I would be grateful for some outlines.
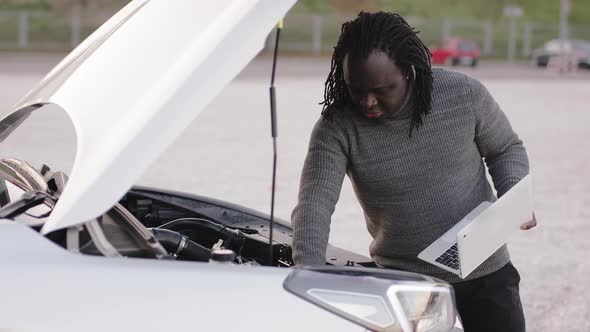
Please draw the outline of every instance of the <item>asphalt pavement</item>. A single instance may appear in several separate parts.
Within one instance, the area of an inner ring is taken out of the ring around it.
[[[525,64],[507,64],[483,61],[479,68],[455,68],[482,80],[507,114],[514,128],[524,141],[529,154],[533,179],[535,211],[540,224],[536,229],[521,232],[509,245],[513,262],[522,275],[521,291],[529,331],[590,331],[590,282],[590,261],[582,255],[590,250],[590,154],[586,144],[590,139],[588,97],[590,89],[590,71],[562,74],[554,70],[539,69]],[[264,54],[244,70],[160,157],[144,175],[138,175],[140,184],[186,191],[227,200],[269,213],[270,207],[271,167],[272,163],[268,95],[271,58]],[[299,178],[312,126],[319,116],[324,81],[329,70],[330,58],[282,57],[279,61],[277,82],[278,110],[278,180],[276,215],[288,220],[296,201]],[[54,107],[34,115],[0,146],[1,155],[22,157],[37,163],[44,161],[55,169],[70,170],[75,154],[75,135],[72,125],[62,111]],[[0,55],[0,112],[5,112],[64,55],[58,54],[27,55],[11,53]],[[346,179],[332,222],[331,243],[367,255],[370,241],[360,208]]]

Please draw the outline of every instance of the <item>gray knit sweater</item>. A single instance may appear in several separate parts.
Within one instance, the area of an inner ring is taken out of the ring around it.
[[[380,266],[427,274],[451,282],[461,281],[458,277],[418,259],[417,255],[483,201],[495,201],[495,196],[486,176],[486,164],[499,197],[529,172],[527,153],[522,142],[512,128],[507,118],[485,87],[478,81],[460,73],[434,68],[433,73],[432,111],[424,118],[424,124],[409,137],[412,106],[406,101],[399,112],[386,119],[367,119],[357,111],[344,109],[336,111],[331,120],[319,119],[312,132],[307,156],[303,168],[297,205],[292,213],[294,261],[298,264],[315,265],[324,264],[332,215],[340,193],[344,175],[348,176],[364,212],[367,228],[373,239],[370,248],[371,257]],[[509,254],[505,245],[494,254],[466,279],[472,279],[494,272],[509,261]]]

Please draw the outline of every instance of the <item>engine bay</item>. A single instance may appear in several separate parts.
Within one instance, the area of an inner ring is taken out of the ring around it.
[[[270,217],[258,211],[217,199],[185,193],[136,186],[130,189],[110,210],[96,218],[73,226],[48,233],[45,237],[68,251],[90,255],[185,260],[205,262],[212,261],[230,261],[236,264],[249,264],[282,267],[294,266],[292,255],[292,230],[289,223],[275,217],[273,221],[272,245],[270,239]],[[1,159],[0,164],[0,218],[28,226],[40,232],[44,224],[67,184],[68,176],[62,172],[54,172],[44,165],[38,170],[27,163],[16,159]],[[330,265],[349,266],[375,266],[369,258],[328,245],[326,263]]]
[[[171,230],[187,237],[191,241],[209,250],[222,249],[230,249],[236,253],[236,262],[288,267],[293,265],[291,254],[291,241],[292,235],[289,227],[275,221],[272,247],[273,253],[273,262],[269,261],[269,221],[255,211],[227,203],[204,197],[196,196],[188,197],[184,194],[151,190],[147,188],[135,187],[119,202],[145,226],[155,232],[156,238],[159,230]],[[180,259],[185,259],[182,255],[178,255]]]

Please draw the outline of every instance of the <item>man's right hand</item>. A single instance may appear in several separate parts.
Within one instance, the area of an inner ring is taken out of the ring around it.
[[[520,227],[521,230],[529,230],[537,226],[537,221],[534,212],[533,213],[533,217],[530,221],[523,223]]]

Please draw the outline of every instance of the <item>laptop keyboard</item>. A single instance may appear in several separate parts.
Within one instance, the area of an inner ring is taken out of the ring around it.
[[[458,252],[457,243],[455,243],[435,260],[436,262],[449,267],[455,270],[459,270],[459,263]]]

